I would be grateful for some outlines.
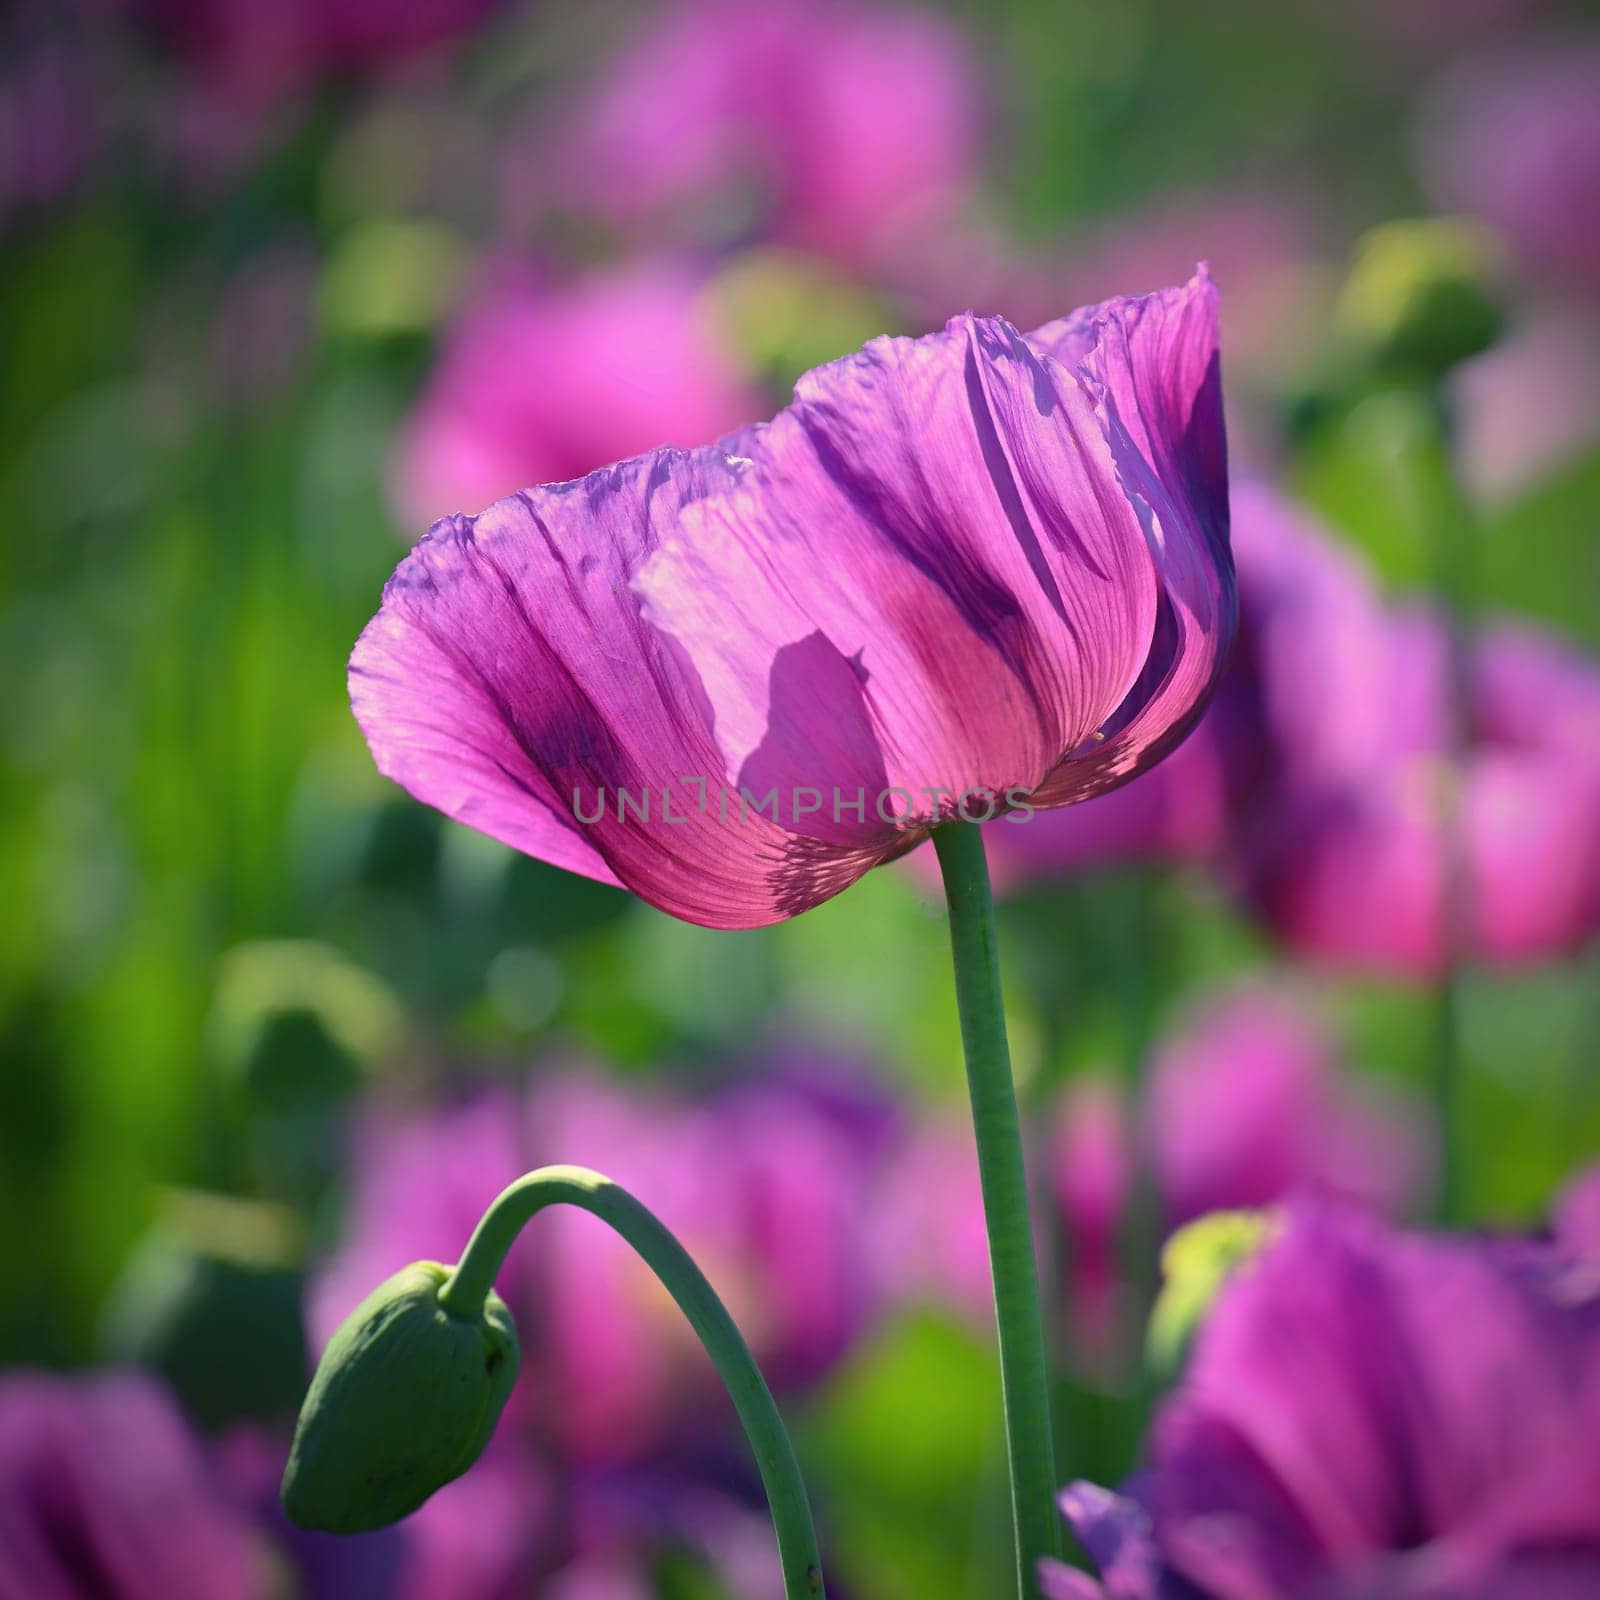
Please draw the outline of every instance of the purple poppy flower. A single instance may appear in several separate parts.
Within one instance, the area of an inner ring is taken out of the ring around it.
[[[1059,1568],[1048,1575],[1047,1594],[1129,1600],[1575,1600],[1600,1591],[1600,1285],[1594,1258],[1543,1245],[1396,1233],[1369,1216],[1311,1203],[1292,1210],[1276,1239],[1226,1286],[1202,1328],[1184,1382],[1156,1419],[1145,1467],[1121,1496],[1079,1483],[1062,1496],[1066,1515],[1103,1575],[1104,1587]]]
[[[1452,688],[1444,623],[1434,611],[1386,604],[1370,571],[1336,539],[1268,489],[1244,483],[1234,493],[1233,541],[1238,563],[1241,618],[1238,649],[1199,735],[1220,749],[1230,812],[1222,864],[1278,935],[1299,955],[1330,964],[1422,978],[1437,973],[1451,949],[1501,965],[1546,958],[1578,948],[1600,925],[1600,663],[1531,627],[1496,621],[1481,628],[1469,656],[1467,744],[1452,756]],[[1453,872],[1463,886],[1457,927],[1446,921]]]
[[[1600,669],[1580,653],[1530,629],[1505,624],[1485,627],[1473,644],[1469,664],[1467,748],[1452,761],[1449,736],[1451,689],[1445,628],[1437,613],[1409,608],[1388,614],[1372,655],[1394,692],[1367,705],[1369,759],[1354,770],[1286,798],[1277,822],[1248,861],[1252,895],[1273,926],[1298,952],[1335,965],[1427,978],[1439,971],[1454,951],[1503,966],[1544,959],[1579,949],[1600,925]],[[1315,747],[1319,735],[1303,729],[1293,737]]]
[[[1517,51],[1498,50],[1451,73],[1441,86],[1423,123],[1421,155],[1425,175],[1442,204],[1482,216],[1499,231],[1508,247],[1533,271],[1592,291],[1600,287],[1600,43],[1592,36],[1530,42]]]
[[[1420,1194],[1427,1169],[1421,1119],[1408,1101],[1344,1074],[1335,1042],[1313,1009],[1286,994],[1246,989],[1211,997],[1156,1046],[1135,1128],[1109,1085],[1088,1079],[1066,1100],[1057,1131],[1052,1169],[1069,1265],[1068,1290],[1080,1343],[1090,1355],[1109,1355],[1125,1288],[1120,1239],[1133,1179],[1135,1138],[1149,1154],[1163,1228],[1172,1229],[1212,1210],[1253,1207],[1307,1192],[1341,1196],[1393,1214]]]
[[[755,224],[767,237],[860,265],[903,231],[949,215],[975,180],[983,128],[976,70],[956,29],[922,9],[820,0],[683,0],[634,33],[581,104],[565,110],[555,130],[540,130],[541,146],[555,146],[550,199],[653,237],[686,221],[699,233]]]
[[[938,821],[1088,799],[1151,765],[1182,737],[1207,700],[1231,637],[1234,610],[1213,289],[1202,272],[1185,288],[1089,308],[1025,338],[1001,319],[962,316],[926,339],[882,339],[801,379],[793,405],[769,423],[694,451],[657,450],[572,483],[525,491],[478,515],[441,521],[397,571],[351,659],[351,702],[382,771],[437,808],[527,853],[632,891],[681,918],[715,927],[752,927],[796,915],[918,843]]]
[[[994,875],[1001,888],[1016,888],[1053,873],[1134,861],[1220,865],[1236,838],[1254,839],[1269,799],[1313,785],[1325,768],[1352,773],[1371,748],[1374,696],[1386,691],[1379,677],[1382,612],[1368,575],[1319,528],[1269,488],[1248,479],[1232,490],[1232,545],[1238,574],[1239,638],[1216,696],[1186,741],[1167,759],[1115,791],[1066,809],[1031,817],[1027,826],[990,830]],[[1347,692],[1330,699],[1325,689],[1330,681],[1350,685]],[[935,883],[932,863],[913,864]]]
[[[1095,1365],[1113,1357],[1126,1290],[1120,1241],[1132,1189],[1136,1140],[1149,1150],[1164,1228],[1176,1227],[1210,1210],[1251,1207],[1303,1193],[1336,1196],[1394,1213],[1416,1200],[1426,1185],[1429,1164],[1421,1119],[1408,1099],[1346,1076],[1334,1042],[1316,1012],[1292,996],[1247,988],[1211,997],[1155,1047],[1146,1099],[1132,1114],[1114,1084],[1097,1075],[1072,1082],[1049,1125],[1048,1165],[1067,1273],[1067,1320],[1076,1347]],[[879,1249],[887,1280],[900,1295],[934,1294],[986,1321],[991,1312],[976,1170],[970,1141],[936,1123],[911,1139],[887,1186]]]
[[[1557,1238],[1565,1248],[1582,1259],[1600,1261],[1600,1166],[1595,1166],[1580,1174],[1559,1198],[1554,1215],[1554,1230]]]
[[[1135,1152],[1126,1103],[1114,1082],[1095,1074],[1072,1081],[1064,1094],[1048,1148],[1050,1187],[1057,1209],[1064,1260],[1062,1285],[1067,1334],[1074,1353],[1091,1367],[1102,1371],[1117,1362],[1130,1290],[1122,1241],[1133,1189]]]
[[[569,479],[654,446],[719,436],[762,414],[763,396],[718,328],[704,276],[684,262],[647,258],[597,271],[566,285],[544,285],[512,272],[500,272],[470,300],[447,331],[440,360],[401,438],[394,462],[395,500],[408,520],[425,521],[500,498],[527,483]]]
[[[0,1381],[0,1600],[266,1600],[265,1575],[251,1524],[217,1484],[201,1451],[166,1392],[142,1375],[110,1373],[79,1379],[16,1371]]]
[[[1211,1211],[1255,1207],[1307,1190],[1341,1197],[1393,1214],[1417,1199],[1423,1189],[1427,1165],[1420,1118],[1409,1101],[1344,1075],[1334,1039],[1314,1008],[1280,990],[1244,989],[1210,998],[1157,1048],[1151,1066],[1144,1135],[1153,1153],[1166,1221],[1173,1228]]]

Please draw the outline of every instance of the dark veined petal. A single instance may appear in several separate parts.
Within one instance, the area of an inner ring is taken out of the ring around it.
[[[909,794],[1034,788],[1065,751],[1083,742],[1125,697],[1147,659],[1158,596],[1143,534],[1084,386],[1034,351],[1003,320],[962,317],[927,339],[883,339],[800,380],[794,405],[752,436],[738,489],[691,505],[637,579],[649,620],[681,643],[707,688],[730,769],[743,772],[759,752],[797,781],[838,720],[838,705],[822,684],[798,699],[784,739],[775,740],[776,661],[797,648],[852,666],[884,778]],[[918,798],[921,819],[940,814],[934,798]]]
[[[975,810],[1040,789],[1056,804],[1112,785],[1180,737],[1210,686],[1233,618],[1215,390],[1215,322],[1210,287],[1200,279],[1187,290],[1101,307],[1064,363],[999,319],[961,318],[924,340],[883,339],[800,380],[793,405],[771,422],[695,452],[662,450],[438,524],[398,570],[351,661],[352,703],[382,770],[429,804],[527,853],[632,890],[671,913],[712,926],[754,926],[803,911],[914,843],[976,790]]]
[[[1028,342],[1064,366],[1076,367],[1099,402],[1101,418],[1124,490],[1137,503],[1162,590],[1154,643],[1138,682],[1093,743],[1068,754],[1035,798],[1038,805],[1062,804],[1102,792],[1143,771],[1183,739],[1202,711],[1225,663],[1236,620],[1237,606],[1228,536],[1228,496],[1215,290],[1203,268],[1188,285],[1139,298],[1112,300],[1036,330]]]
[[[386,588],[383,608],[358,641],[350,665],[351,702],[380,768],[419,799],[519,850],[604,882],[619,883],[678,915],[713,926],[751,926],[780,918],[839,891],[882,853],[843,851],[838,861],[795,849],[791,835],[736,795],[718,805],[724,770],[712,739],[705,697],[675,647],[642,622],[628,574],[690,499],[708,491],[726,471],[721,452],[658,451],[570,483],[510,496],[477,517],[446,518],[404,560]]]

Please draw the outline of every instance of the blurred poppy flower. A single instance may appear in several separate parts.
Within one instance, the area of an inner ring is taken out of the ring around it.
[[[111,140],[112,120],[108,107],[112,69],[97,41],[83,39],[82,19],[52,15],[51,8],[19,3],[0,22],[0,225],[8,230],[30,213],[49,209],[73,197],[92,173]]]
[[[1528,628],[1504,624],[1484,628],[1470,647],[1467,693],[1468,743],[1459,757],[1452,752],[1449,650],[1444,621],[1433,611],[1407,607],[1387,614],[1371,648],[1391,691],[1364,703],[1367,751],[1357,767],[1292,795],[1244,861],[1251,894],[1276,931],[1299,953],[1333,964],[1421,978],[1435,975],[1456,952],[1502,966],[1545,959],[1576,951],[1600,926],[1600,669],[1579,652]],[[1316,730],[1302,728],[1291,737],[1317,743]]]
[[[1063,805],[1109,789],[1157,760],[1185,734],[1207,700],[1232,634],[1234,608],[1214,293],[1203,272],[1184,288],[1085,309],[1026,338],[1001,319],[964,316],[922,340],[882,339],[803,378],[777,419],[693,451],[662,450],[438,524],[397,571],[350,661],[351,702],[381,769],[426,802],[531,855],[632,890],[666,911],[712,927],[750,927],[796,915],[916,844],[938,822]]]
[[[372,1106],[353,1145],[354,1179],[345,1243],[318,1276],[311,1301],[313,1333],[323,1339],[373,1283],[417,1256],[456,1260],[483,1208],[500,1188],[527,1169],[557,1161],[592,1162],[648,1200],[696,1256],[729,1304],[773,1384],[783,1388],[812,1383],[848,1350],[874,1308],[863,1244],[850,1224],[894,1121],[888,1103],[840,1084],[826,1061],[773,1059],[758,1081],[734,1084],[698,1102],[613,1084],[593,1073],[551,1073],[534,1084],[525,1099],[509,1089],[488,1089],[451,1106],[405,1111]],[[497,1288],[517,1318],[524,1344],[523,1375],[507,1415],[528,1420],[572,1459],[603,1463],[637,1461],[697,1415],[696,1394],[712,1390],[716,1377],[673,1304],[630,1250],[591,1217],[558,1210],[541,1218],[512,1252]]]
[[[713,237],[748,231],[859,266],[903,231],[949,215],[975,181],[983,129],[977,72],[955,27],[922,8],[823,0],[684,0],[635,31],[579,106],[565,109],[558,127],[540,132],[541,158],[518,166],[541,174],[548,198],[626,229],[660,237],[663,230]]]
[[[1600,46],[1592,37],[1530,41],[1515,50],[1500,50],[1451,71],[1437,88],[1422,120],[1420,141],[1423,175],[1441,205],[1477,214],[1493,225],[1510,251],[1537,275],[1592,292],[1600,289]]]
[[[1211,1211],[1253,1207],[1306,1191],[1336,1195],[1393,1215],[1420,1196],[1427,1163],[1418,1108],[1380,1092],[1376,1083],[1344,1076],[1333,1037],[1313,1007],[1281,992],[1245,989],[1213,997],[1192,1012],[1154,1052],[1145,1115],[1145,1133],[1158,1174],[1166,1224],[1174,1228]]]
[[[1451,949],[1500,965],[1545,959],[1578,949],[1600,926],[1600,663],[1530,625],[1491,621],[1480,630],[1469,653],[1466,747],[1452,750],[1453,689],[1444,621],[1434,610],[1387,602],[1361,558],[1303,511],[1259,483],[1234,488],[1232,529],[1240,608],[1239,638],[1219,691],[1190,744],[1173,762],[1087,808],[1002,833],[999,874],[1014,885],[1039,872],[1127,857],[1215,861],[1296,955],[1336,966],[1425,979],[1439,971]],[[1459,927],[1446,914],[1454,872],[1460,874]],[[1193,787],[1176,789],[1180,762]]]
[[[1145,1098],[1131,1110],[1113,1082],[1095,1074],[1068,1083],[1044,1142],[1065,1269],[1066,1323],[1079,1350],[1097,1364],[1112,1355],[1127,1286],[1121,1242],[1133,1188],[1137,1146],[1147,1150],[1163,1233],[1214,1210],[1252,1207],[1306,1193],[1336,1196],[1392,1213],[1419,1198],[1429,1165],[1420,1116],[1410,1103],[1369,1080],[1346,1077],[1335,1042],[1314,1009],[1297,998],[1252,988],[1211,996],[1155,1046]],[[893,1168],[883,1212],[883,1270],[900,1295],[931,1293],[987,1320],[989,1288],[974,1156],[958,1136],[937,1126],[917,1132]]]
[[[0,1381],[0,1595],[6,1600],[82,1600],[87,1594],[112,1600],[264,1600],[267,1590],[252,1525],[218,1485],[199,1446],[164,1390],[146,1376],[120,1372],[79,1379],[16,1371]]]
[[[1111,1351],[1126,1280],[1120,1240],[1132,1194],[1136,1146],[1143,1149],[1153,1177],[1161,1230],[1167,1233],[1209,1212],[1253,1207],[1303,1194],[1335,1195],[1395,1215],[1419,1197],[1429,1164],[1418,1108],[1371,1080],[1347,1074],[1328,1028],[1310,1005],[1281,993],[1245,989],[1210,997],[1154,1048],[1145,1096],[1130,1118],[1110,1083],[1089,1078],[1072,1085],[1054,1143],[1053,1182],[1062,1220],[1075,1332],[1091,1356]]]
[[[858,1222],[879,1154],[895,1130],[895,1109],[826,1057],[795,1049],[766,1059],[763,1072],[695,1100],[612,1082],[593,1072],[549,1072],[524,1092],[496,1085],[448,1105],[372,1106],[355,1139],[345,1241],[313,1281],[309,1319],[321,1339],[375,1281],[418,1253],[454,1261],[484,1205],[516,1174],[555,1160],[593,1161],[650,1202],[706,1268],[775,1385],[790,1390],[814,1384],[849,1351],[876,1311],[876,1292]],[[404,1554],[395,1600],[523,1592],[587,1592],[649,1595],[650,1562],[667,1545],[687,1545],[731,1581],[730,1592],[757,1594],[777,1573],[759,1483],[749,1475],[730,1415],[705,1402],[719,1391],[714,1371],[670,1298],[629,1249],[592,1217],[559,1209],[541,1217],[512,1251],[497,1285],[521,1329],[524,1368],[503,1422],[469,1479],[446,1487],[403,1524]]]
[[[1063,1600],[1170,1600],[1189,1595],[1245,1600],[1575,1600],[1600,1591],[1600,1303],[1593,1260],[1562,1246],[1398,1234],[1372,1218],[1327,1204],[1295,1206],[1274,1241],[1226,1286],[1201,1329],[1185,1380],[1157,1417],[1144,1468],[1122,1496],[1077,1483],[1062,1496],[1068,1520],[1104,1575],[1104,1587],[1062,1567],[1045,1573],[1045,1593]]]
[[[1217,693],[1192,733],[1169,758],[1110,793],[1032,819],[1027,827],[989,830],[996,885],[1015,890],[1050,874],[1137,861],[1222,865],[1235,841],[1254,837],[1265,796],[1300,792],[1332,764],[1343,777],[1365,751],[1373,697],[1382,693],[1373,641],[1382,614],[1370,580],[1355,559],[1276,492],[1250,479],[1232,486],[1232,547],[1237,573],[1239,633]],[[1329,682],[1346,686],[1338,696],[1326,693]]]
[[[497,499],[528,483],[569,479],[654,446],[713,438],[758,416],[765,407],[763,396],[719,326],[706,277],[685,262],[645,258],[599,270],[568,284],[548,285],[506,271],[495,275],[465,305],[444,335],[442,353],[399,443],[393,469],[396,502],[407,520],[426,521]]]

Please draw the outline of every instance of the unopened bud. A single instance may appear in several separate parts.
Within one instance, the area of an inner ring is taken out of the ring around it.
[[[343,1322],[325,1349],[303,1405],[283,1482],[283,1503],[291,1520],[303,1528],[352,1533],[384,1527],[404,1517],[473,1464],[486,1446],[517,1377],[519,1344],[509,1311],[494,1293],[474,1317],[459,1316],[443,1308],[439,1295],[452,1270],[436,1262],[415,1262],[375,1289]]]

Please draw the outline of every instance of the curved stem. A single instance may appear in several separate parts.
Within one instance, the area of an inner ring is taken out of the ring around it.
[[[511,1245],[533,1215],[553,1204],[572,1204],[602,1219],[632,1247],[671,1294],[709,1354],[732,1399],[756,1457],[776,1530],[787,1600],[820,1600],[824,1592],[815,1532],[797,1460],[772,1395],[732,1317],[700,1269],[671,1232],[638,1200],[603,1175],[577,1166],[549,1166],[527,1174],[503,1190],[481,1218],[457,1266],[440,1291],[440,1304],[452,1315],[469,1318],[478,1315]]]
[[[939,828],[932,834],[947,893],[958,1004],[977,1147],[995,1301],[1012,1496],[1019,1596],[1036,1594],[1038,1559],[1061,1551],[1049,1406],[1049,1384],[1025,1168],[1001,994],[995,929],[984,845],[977,825],[960,823]]]

